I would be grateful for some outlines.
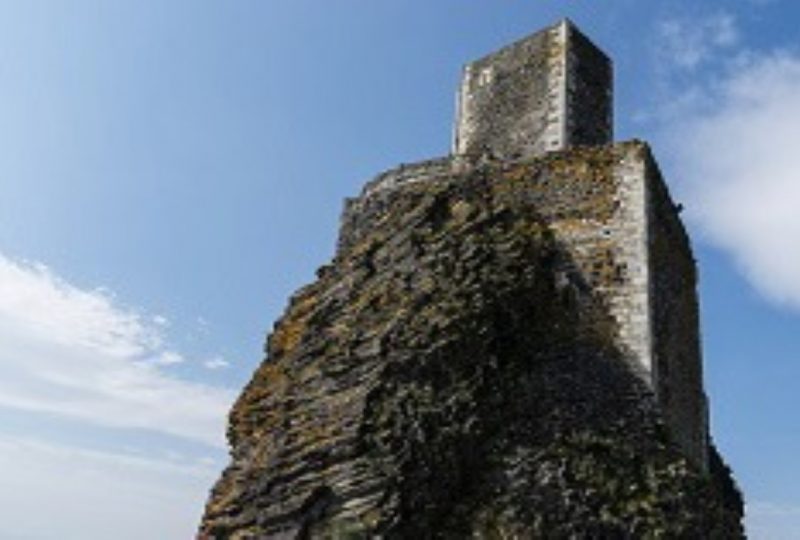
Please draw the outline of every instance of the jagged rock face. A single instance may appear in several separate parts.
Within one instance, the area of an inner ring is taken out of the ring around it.
[[[615,325],[598,294],[564,278],[565,253],[525,192],[547,158],[525,163],[463,166],[463,172],[431,182],[408,183],[381,194],[358,228],[348,230],[332,263],[320,269],[317,281],[298,291],[268,340],[267,356],[231,411],[229,435],[233,459],[212,492],[200,530],[200,538],[586,538],[740,538],[741,500],[725,467],[714,453],[709,476],[691,467],[670,440],[648,388],[633,373],[614,344]]]

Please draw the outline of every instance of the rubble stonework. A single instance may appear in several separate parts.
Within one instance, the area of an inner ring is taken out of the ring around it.
[[[687,236],[649,147],[638,141],[610,144],[610,64],[570,23],[561,23],[473,64],[466,73],[455,155],[392,168],[367,184],[359,197],[346,201],[335,257],[318,271],[318,280],[297,292],[268,339],[266,357],[230,412],[231,462],[212,491],[200,529],[201,539],[322,538],[741,538],[742,501],[727,468],[708,439],[707,408],[702,386],[695,265]],[[474,92],[475,70],[486,70],[496,61],[495,78],[511,63],[527,70],[513,73],[514,85],[531,82],[533,89],[562,85],[564,107],[552,124],[575,135],[553,143],[542,123],[514,124],[514,138],[497,126],[509,126],[502,116],[517,106],[520,117],[539,118],[543,110],[528,110],[508,85],[478,98]],[[479,102],[500,112],[499,124],[490,126]],[[563,73],[550,68],[554,57],[567,59]]]

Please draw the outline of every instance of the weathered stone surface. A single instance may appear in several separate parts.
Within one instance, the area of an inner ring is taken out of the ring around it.
[[[268,340],[267,356],[236,403],[230,417],[231,462],[212,492],[201,527],[200,538],[672,538],[740,538],[741,499],[726,468],[712,449],[707,472],[687,458],[667,422],[648,378],[642,376],[620,336],[620,320],[606,288],[567,240],[569,231],[591,231],[593,215],[613,218],[614,206],[591,202],[604,189],[612,190],[621,159],[641,150],[635,144],[555,153],[536,160],[473,163],[462,159],[438,160],[383,177],[391,186],[369,185],[360,199],[349,201],[334,261],[318,270],[318,280],[298,291]],[[577,178],[574,185],[589,191],[554,208],[542,184],[559,178]],[[584,174],[596,179],[594,187],[580,181]]]
[[[525,178],[528,186],[523,194],[553,234],[566,256],[560,258],[557,270],[560,280],[577,282],[579,287],[589,287],[601,298],[616,326],[616,345],[625,359],[654,392],[674,438],[693,462],[702,468],[707,467],[707,406],[702,381],[702,366],[699,338],[695,264],[688,238],[655,161],[646,144],[631,142],[608,147],[589,148],[553,155],[548,159],[538,161],[536,167],[519,167],[514,160],[477,159],[505,169],[506,176]],[[340,247],[356,242],[391,205],[389,192],[400,185],[418,182],[431,182],[464,172],[474,165],[474,160],[459,156],[406,165],[380,175],[366,186],[362,197],[348,202],[344,215]]]
[[[502,158],[528,157],[578,146],[610,144],[613,138],[612,83],[612,68],[610,59],[587,38],[567,19],[536,33],[465,66],[459,92],[453,151],[456,155],[478,155],[487,153]]]

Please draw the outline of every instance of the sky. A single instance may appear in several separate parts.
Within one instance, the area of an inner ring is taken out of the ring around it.
[[[364,181],[395,165],[447,154],[449,150],[455,93],[462,64],[568,16],[615,60],[616,139],[645,139],[651,144],[676,200],[684,205],[699,265],[706,390],[710,398],[712,434],[746,495],[748,533],[755,539],[800,539],[800,393],[800,150],[800,5],[791,0],[696,0],[384,1],[365,0],[171,1],[0,1],[0,477],[0,538],[12,540],[191,539],[209,489],[228,459],[224,435],[227,410],[263,356],[263,340],[296,288],[314,279],[314,271],[332,256],[343,198],[356,195]]]

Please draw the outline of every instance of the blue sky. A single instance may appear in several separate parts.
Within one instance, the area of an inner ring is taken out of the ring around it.
[[[225,462],[224,425],[227,408],[262,357],[263,339],[294,289],[313,279],[314,270],[332,255],[341,203],[383,168],[448,153],[460,65],[568,15],[616,60],[616,138],[649,140],[676,196],[685,206],[700,266],[705,364],[714,438],[731,464],[748,500],[748,527],[753,538],[800,538],[800,401],[795,386],[800,377],[800,151],[800,6],[790,0],[690,1],[388,1],[340,0],[56,2],[0,2],[0,437],[0,537],[11,539],[191,538],[209,487]]]

